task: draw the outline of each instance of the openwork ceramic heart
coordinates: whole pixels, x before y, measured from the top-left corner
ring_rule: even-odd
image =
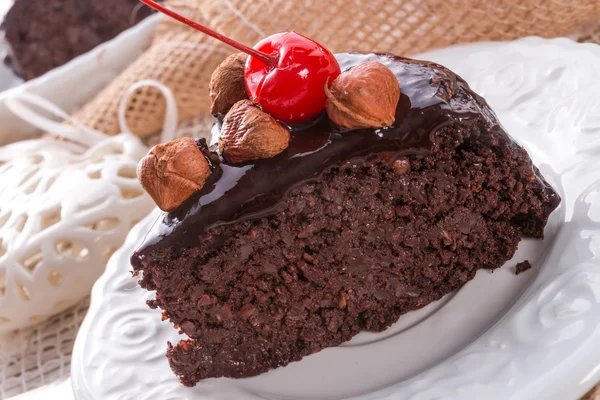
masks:
[[[87,294],[93,283],[103,271],[108,259],[121,244],[131,227],[152,209],[153,203],[143,191],[136,178],[137,161],[146,154],[147,148],[132,134],[122,134],[108,139],[80,154],[74,154],[72,145],[49,139],[34,140],[20,143],[11,150],[19,153],[0,167],[0,332],[22,327],[39,321],[68,307]]]
[[[148,148],[132,133],[123,133],[112,137],[79,125],[60,124],[32,110],[31,105],[62,118],[69,117],[47,101],[27,93],[22,93],[11,100],[10,108],[16,114],[30,123],[69,140],[41,139],[23,141],[0,148],[0,333],[24,327],[40,321],[69,307],[89,293],[94,282],[103,272],[108,259],[122,244],[131,227],[150,212],[155,205],[143,190],[136,177],[137,162],[147,154]],[[170,115],[165,122],[165,131],[174,132],[177,118],[173,111],[174,98],[167,96]],[[133,86],[131,90],[150,83],[142,82]]]

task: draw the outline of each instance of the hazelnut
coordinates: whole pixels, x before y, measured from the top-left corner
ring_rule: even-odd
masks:
[[[244,69],[247,56],[243,53],[236,53],[229,56],[216,68],[211,77],[209,85],[209,93],[211,100],[211,106],[210,113],[217,115],[225,115],[234,104],[239,101],[248,98],[245,85],[244,76]]]
[[[339,308],[343,308],[342,309],[347,307],[347,295],[343,292],[341,293],[340,294],[339,300],[338,302]]]
[[[394,173],[399,176],[406,174],[410,169],[410,163],[408,159],[404,158],[402,158],[395,160],[392,165]]]
[[[164,211],[172,211],[180,205],[192,194],[203,186],[211,173],[211,168],[203,153],[199,149],[194,138],[180,138],[167,143],[154,146],[147,155],[138,163],[137,175],[142,186],[152,198],[158,207]]]
[[[326,110],[329,117],[336,125],[349,129],[390,127],[394,122],[396,109],[400,96],[400,88],[397,78],[391,70],[379,62],[369,61],[352,68],[338,76],[329,87],[324,87],[327,97]]]
[[[252,160],[274,157],[284,151],[288,146],[290,138],[290,132],[272,117],[248,100],[241,100],[234,105],[224,118],[218,143],[218,147],[224,159],[229,163],[240,163]]]

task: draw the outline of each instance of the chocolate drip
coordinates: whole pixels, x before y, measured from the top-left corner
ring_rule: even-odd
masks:
[[[483,100],[469,88],[465,81],[444,67],[434,63],[413,60],[389,55],[343,53],[336,56],[343,71],[366,61],[376,60],[390,68],[398,78],[401,90],[401,96],[396,112],[396,120],[392,127],[385,129],[366,129],[343,132],[333,126],[325,116],[311,126],[292,130],[292,139],[288,148],[278,156],[241,165],[228,165],[214,154],[210,157],[215,159],[215,169],[205,186],[170,214],[163,214],[148,234],[140,248],[132,257],[132,264],[138,265],[146,252],[156,246],[195,246],[212,227],[267,215],[275,212],[279,203],[284,200],[287,192],[294,187],[312,179],[318,179],[327,170],[348,161],[358,163],[367,158],[385,154],[392,162],[396,157],[410,155],[424,156],[429,152],[436,130],[450,123],[480,118],[491,128],[498,124],[495,116]]]

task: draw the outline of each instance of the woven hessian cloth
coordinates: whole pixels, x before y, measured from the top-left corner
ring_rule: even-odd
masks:
[[[454,44],[478,41],[509,40],[531,35],[546,37],[570,36],[580,41],[600,43],[600,0],[444,0],[405,0],[401,1],[379,0],[312,0],[300,1],[278,0],[221,0],[170,0],[167,4],[190,17],[206,24],[220,32],[251,45],[271,33],[287,30],[295,30],[317,40],[333,51],[353,50],[390,52],[401,55],[409,55]],[[163,19],[148,50],[100,93],[75,114],[76,119],[92,127],[110,134],[118,133],[117,109],[120,99],[131,84],[143,79],[156,79],[167,85],[176,96],[181,121],[196,121],[182,130],[187,135],[197,136],[210,122],[207,88],[211,73],[231,49],[170,19]],[[88,305],[86,298],[77,306],[37,326],[0,339],[0,400],[41,386],[68,374],[73,341]],[[165,105],[162,95],[154,89],[139,89],[128,99],[127,120],[131,130],[146,138],[160,131],[163,121]],[[600,400],[600,389],[593,389],[584,400]]]
[[[255,1],[174,0],[166,3],[181,12],[239,41],[252,45],[269,34],[287,30],[294,30],[317,40],[334,52],[351,50],[391,52],[400,55],[411,55],[431,49],[459,43],[492,40],[508,40],[531,35],[547,37],[565,36],[584,24],[600,16],[600,0],[407,0],[401,1],[379,0],[337,0],[291,1],[287,0]],[[180,113],[180,120],[186,120],[207,111],[209,106],[207,87],[213,70],[232,49],[176,21],[165,18],[149,50],[75,115],[76,119],[97,129],[112,134],[119,133],[117,106],[122,96],[132,83],[142,79],[156,79],[166,84],[175,93]],[[155,88],[139,89],[129,100],[126,118],[131,131],[146,137],[158,132],[162,125],[165,107],[162,95]]]

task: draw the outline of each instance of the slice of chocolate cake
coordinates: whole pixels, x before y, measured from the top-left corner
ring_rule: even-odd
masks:
[[[202,140],[196,142],[209,166],[197,192],[157,222],[132,260],[135,273],[141,273],[141,286],[157,292],[149,307],[156,308],[190,338],[168,347],[167,355],[173,370],[187,386],[209,377],[249,377],[284,365],[325,348],[341,344],[362,331],[383,331],[403,314],[422,307],[461,287],[475,276],[477,269],[496,269],[512,257],[522,237],[542,238],[547,218],[560,202],[558,194],[546,183],[524,149],[509,137],[486,102],[453,72],[437,64],[386,55],[345,53],[336,56],[343,71],[376,60],[391,70],[402,88],[391,128],[342,130],[325,115],[308,127],[292,129],[289,144],[279,155],[233,165],[222,151],[208,148]],[[186,163],[184,155],[176,161],[167,157],[161,177],[178,171],[174,163]]]
[[[149,15],[152,10],[141,6],[138,0],[15,0],[2,23],[2,30],[11,51],[6,63],[26,80],[34,79],[109,40]]]

